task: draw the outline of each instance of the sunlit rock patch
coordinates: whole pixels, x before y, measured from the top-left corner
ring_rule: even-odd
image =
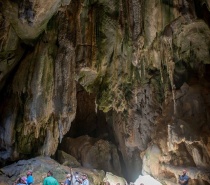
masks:
[[[145,176],[140,175],[138,179],[134,182],[134,185],[141,185],[141,183],[144,185],[163,185],[161,183],[149,175],[145,175]]]

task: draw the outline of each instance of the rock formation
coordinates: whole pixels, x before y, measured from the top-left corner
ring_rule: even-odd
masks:
[[[109,147],[117,149],[120,156],[119,161],[125,166],[122,170],[128,179],[134,181],[140,173],[149,174],[167,184],[176,183],[181,169],[186,168],[193,184],[210,184],[209,174],[210,160],[210,95],[210,2],[206,0],[116,0],[57,0],[42,2],[38,0],[15,1],[11,0],[0,0],[0,137],[0,159],[3,166],[13,161],[42,155],[53,156],[63,139],[66,133],[70,137],[84,137],[85,142],[89,139],[80,134],[91,134],[97,136],[96,140],[105,143],[113,142],[116,146]],[[87,114],[79,112],[78,106],[83,106],[77,92],[82,85],[82,90],[90,93],[95,100],[90,107]],[[86,115],[93,115],[93,109],[103,111],[106,118],[105,131],[98,131],[93,118],[78,119]],[[85,128],[79,133],[74,133],[77,129],[70,130],[73,120],[75,125],[79,122],[79,128]],[[101,134],[110,135],[110,131],[115,136],[107,141],[99,139]],[[94,166],[90,160],[85,160],[86,165],[90,167]],[[89,159],[94,155],[98,155],[99,150],[93,150]],[[110,169],[101,164],[97,168]],[[92,133],[97,130],[97,135]]]
[[[61,165],[60,164],[49,157],[45,157],[39,156],[40,157],[32,158],[29,160],[21,160],[16,163],[13,164],[5,167],[1,169],[0,183],[4,183],[1,185],[7,185],[11,184],[19,177],[25,176],[27,171],[28,170],[32,170],[34,179],[35,183],[33,184],[42,184],[44,179],[47,175],[48,170],[53,172],[53,176],[57,179],[59,183],[64,182],[65,178],[66,178],[66,174],[70,173],[70,171],[69,167]],[[78,175],[84,174],[84,173],[88,175],[90,182],[90,184],[94,184],[99,185],[103,180],[106,176],[105,172],[101,170],[89,169],[83,168],[77,169],[79,168],[72,168],[72,173],[78,172],[80,174]],[[116,176],[116,179],[121,179],[121,178]]]
[[[107,141],[99,139],[91,138],[90,137],[86,135],[87,136],[83,136],[73,139],[74,138],[69,138],[67,137],[63,139],[61,147],[66,153],[70,154],[78,160],[84,167],[89,168],[99,169],[101,168],[105,170],[106,171],[111,172],[118,175],[121,175],[121,167],[119,158],[117,150],[115,146]]]

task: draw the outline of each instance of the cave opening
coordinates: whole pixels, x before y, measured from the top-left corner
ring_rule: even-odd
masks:
[[[209,11],[207,6],[206,3],[204,3],[201,5],[200,1],[194,0],[196,14],[199,19],[203,19],[210,28],[210,11]]]
[[[76,138],[80,136],[87,135],[90,137],[104,139],[112,142],[115,143],[112,127],[106,120],[106,114],[102,111],[98,109],[97,110],[97,106],[95,102],[96,96],[96,94],[92,93],[88,93],[81,85],[77,84],[77,105],[76,116],[74,120],[71,125],[71,127],[69,131],[65,136],[66,137]]]
[[[205,68],[204,77],[210,84],[210,64],[205,64]]]
[[[207,64],[199,63],[195,65],[194,68],[190,67],[186,67],[187,70],[184,71],[186,71],[185,74],[183,69],[183,74],[179,73],[178,74],[176,68],[175,70],[175,81],[177,85],[179,81],[180,82],[183,82],[182,77],[184,76],[185,81],[190,85],[197,84],[201,84],[203,86],[210,87],[210,64]],[[184,83],[180,83],[181,85]]]
[[[77,84],[77,96],[76,94],[77,102],[77,106],[76,115],[74,121],[72,122],[70,130],[67,132],[62,141],[59,145],[56,153],[54,158],[59,161],[58,156],[58,151],[63,151],[66,153],[71,155],[76,158],[79,163],[84,167],[89,168],[95,168],[98,161],[97,155],[96,153],[94,164],[89,160],[87,159],[89,155],[93,155],[85,151],[87,156],[82,159],[81,154],[77,157],[72,151],[78,149],[68,149],[66,148],[72,144],[66,144],[66,140],[70,140],[74,142],[78,142],[85,147],[86,145],[93,144],[94,147],[87,149],[91,152],[95,146],[100,148],[101,147],[95,143],[102,141],[101,143],[110,143],[107,145],[103,145],[109,148],[110,156],[111,157],[109,161],[104,161],[104,162],[113,167],[109,168],[111,167],[106,168],[106,165],[102,163],[102,166],[99,165],[97,169],[102,170],[113,173],[113,174],[122,176],[123,175],[126,179],[127,175],[125,164],[121,153],[118,148],[118,143],[115,138],[114,133],[112,126],[113,123],[107,119],[111,117],[111,113],[105,113],[97,108],[96,101],[96,93],[88,93],[81,85]],[[107,149],[104,149],[103,153],[107,153]],[[116,150],[112,148],[112,144],[115,146]],[[75,146],[79,149],[82,146]],[[80,143],[82,138],[84,142]],[[117,154],[118,158],[115,158]],[[103,155],[101,159],[103,160]],[[84,140],[87,139],[87,141]]]

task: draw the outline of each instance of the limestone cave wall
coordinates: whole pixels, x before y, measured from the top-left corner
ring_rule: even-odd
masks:
[[[59,143],[75,140],[72,137],[90,134],[84,137],[86,142],[90,140],[94,147],[106,146],[112,154],[108,157],[118,161],[115,165],[111,159],[108,167],[101,163],[90,165],[92,156],[98,150],[92,150],[82,162],[92,167],[116,171],[120,169],[123,162],[127,178],[133,180],[141,173],[150,174],[166,184],[172,184],[177,182],[178,175],[183,168],[187,168],[193,184],[210,184],[209,168],[210,164],[210,49],[210,0],[55,0],[51,1],[29,0],[18,1],[8,0],[0,0],[0,131],[0,159],[3,165],[16,160],[42,155],[52,156],[56,153]],[[79,85],[94,99],[87,112],[82,106],[83,102],[89,103],[87,95],[81,94],[79,99]],[[96,122],[95,118],[83,119],[88,112],[94,117],[99,117],[106,132],[98,130],[93,126]],[[101,140],[100,134],[107,134],[112,139]],[[68,148],[62,148],[72,154],[71,143]],[[91,113],[101,111],[101,116]],[[79,128],[85,129],[77,134]],[[97,137],[96,141],[88,136]],[[95,136],[92,131],[96,131]]]

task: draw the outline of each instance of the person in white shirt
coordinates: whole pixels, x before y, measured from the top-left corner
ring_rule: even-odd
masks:
[[[82,177],[82,185],[89,185],[89,181],[86,174],[83,174]]]
[[[82,178],[81,180],[78,172],[73,173],[75,174],[72,173],[72,178],[73,176],[72,181],[72,185],[80,185],[82,182]]]

